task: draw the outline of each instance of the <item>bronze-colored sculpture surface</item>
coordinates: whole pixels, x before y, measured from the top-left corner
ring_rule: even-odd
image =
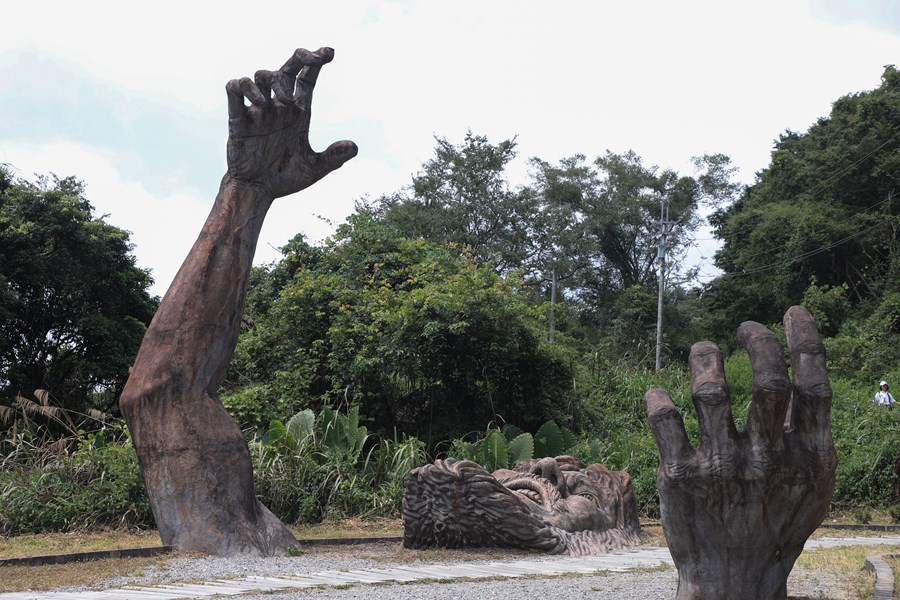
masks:
[[[308,141],[312,93],[321,67],[333,59],[333,49],[323,48],[313,52],[299,48],[278,71],[257,71],[254,77],[227,82],[229,129],[227,148],[228,168],[210,214],[195,243],[161,303],[149,327],[119,403],[130,428],[150,502],[163,543],[184,550],[223,555],[239,553],[275,555],[297,543],[286,527],[255,497],[250,454],[242,433],[215,396],[235,349],[254,252],[264,217],[274,198],[302,191],[357,154],[357,146],[349,141],[335,142],[323,152],[313,152]]]
[[[680,414],[665,389],[649,389],[644,402],[661,457],[657,478],[663,527],[679,576],[677,600],[759,600],[786,599],[786,580],[809,535],[818,527],[828,512],[835,481],[836,456],[832,440],[830,422],[831,391],[826,371],[824,346],[812,318],[804,308],[797,306],[788,309],[784,320],[793,378],[789,379],[780,342],[774,334],[757,322],[744,322],[738,330],[738,340],[748,352],[753,370],[752,402],[745,429],[738,432],[733,421],[722,356],[712,342],[698,342],[691,349],[692,397],[699,418],[700,438],[698,449],[691,448]]]
[[[403,545],[408,548],[425,548],[504,547],[529,549],[576,556],[610,551],[638,543],[640,529],[636,502],[628,473],[611,471],[600,465],[585,467],[574,457],[563,456],[522,462],[512,470],[502,469],[490,473],[475,462],[452,459],[440,460],[413,470],[408,477],[402,510],[404,526]]]

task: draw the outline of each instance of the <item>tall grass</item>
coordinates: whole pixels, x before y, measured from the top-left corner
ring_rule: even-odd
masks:
[[[98,529],[109,527],[150,527],[154,523],[146,496],[133,447],[123,426],[112,426],[73,440],[73,449],[58,443],[47,446],[37,446],[20,439],[10,452],[0,458],[0,535]]]
[[[319,415],[303,410],[285,423],[274,420],[266,434],[249,436],[257,496],[286,523],[316,523],[330,518],[398,516],[408,471],[431,460],[423,441],[395,432],[392,438],[369,435],[355,407],[341,413],[326,407]],[[42,436],[21,431],[4,439],[0,461],[0,535],[96,529],[106,527],[152,527],[153,520],[130,439],[122,423],[104,426],[100,431],[51,443]],[[582,370],[578,387],[583,395],[578,408],[587,426],[567,439],[563,451],[578,457],[587,464],[597,463],[630,473],[638,501],[645,515],[655,516],[659,510],[656,477],[659,455],[646,419],[642,395],[653,386],[667,389],[683,416],[689,437],[696,446],[699,426],[690,396],[690,374],[683,368],[673,367],[657,372],[624,363]],[[845,379],[832,378],[833,398],[831,420],[838,461],[834,502],[841,507],[887,508],[900,515],[900,409],[891,412],[872,406],[871,391]],[[737,353],[724,362],[736,423],[743,428],[752,396],[752,372],[746,353]],[[497,457],[480,451],[478,435],[443,442],[436,457],[452,455],[481,461],[490,468],[497,466]],[[523,432],[508,424],[504,429],[509,446]],[[481,435],[503,436],[496,428],[488,427]],[[537,437],[531,449],[537,454]]]

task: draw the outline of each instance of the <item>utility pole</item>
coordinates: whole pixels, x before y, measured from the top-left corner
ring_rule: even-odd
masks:
[[[656,351],[655,369],[658,371],[662,368],[661,359],[662,334],[663,322],[663,306],[665,282],[666,237],[671,233],[670,229],[668,200],[664,196],[661,200],[660,227],[660,241],[658,247],[659,273],[658,307],[657,314]]]

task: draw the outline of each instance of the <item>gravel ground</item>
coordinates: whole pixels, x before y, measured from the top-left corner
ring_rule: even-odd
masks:
[[[537,597],[543,600],[570,600],[574,598],[615,598],[621,600],[650,600],[674,598],[677,585],[677,574],[673,566],[665,570],[647,570],[638,572],[483,580],[427,581],[422,583],[358,585],[240,595],[235,597],[244,600],[348,599],[405,600],[504,598],[519,600],[526,597]],[[148,570],[140,576],[104,582],[103,589],[128,585],[146,585],[231,579],[250,575],[267,576],[314,573],[323,571],[380,568],[404,565],[477,563],[510,560],[541,560],[545,555],[504,550],[432,551],[411,551],[402,549],[396,542],[354,546],[312,547],[302,555],[293,557],[263,558],[238,557],[220,558],[184,555],[176,556]],[[820,572],[795,568],[788,583],[789,598],[796,600],[826,599],[833,600],[849,600],[854,597],[842,581],[826,577]]]

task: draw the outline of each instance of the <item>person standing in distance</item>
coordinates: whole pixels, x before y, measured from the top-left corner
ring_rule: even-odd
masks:
[[[874,406],[885,406],[888,410],[892,410],[893,405],[895,401],[893,397],[889,391],[889,387],[886,381],[880,381],[879,391],[875,393],[874,402]]]

